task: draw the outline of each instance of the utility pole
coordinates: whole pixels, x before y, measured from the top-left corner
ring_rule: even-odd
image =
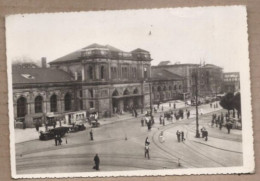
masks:
[[[199,138],[200,136],[199,130],[198,115],[198,69],[197,67],[194,75],[195,81],[195,96],[196,112],[196,136],[194,137]]]
[[[150,111],[151,115],[149,116],[152,116],[152,109],[153,111],[152,106],[152,101],[151,88],[151,83],[149,81],[149,87],[150,101]]]

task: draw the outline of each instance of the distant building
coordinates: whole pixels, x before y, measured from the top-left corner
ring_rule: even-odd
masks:
[[[223,74],[223,70],[221,67],[211,64],[206,64],[192,69],[191,68],[192,74],[191,73],[192,79],[192,90],[191,88],[192,97],[194,97],[196,93],[196,85],[194,77],[194,73],[196,73],[197,71],[198,79],[198,96],[202,97],[209,96],[215,96],[220,93],[221,93],[222,89]]]
[[[194,76],[193,76],[195,72],[198,72],[198,95],[202,97],[205,96],[213,96],[221,92],[222,80],[222,68],[215,65],[209,64],[202,65],[198,64],[168,64],[166,65],[162,64],[164,65],[152,66],[152,70],[166,70],[174,74],[176,74],[182,77],[183,79],[183,90],[182,94],[184,99],[188,99],[194,97],[195,95],[195,81]]]
[[[164,65],[152,66],[153,71],[154,70],[166,70],[183,78],[183,88],[182,86],[183,93],[182,91],[184,99],[186,99],[190,98],[191,94],[192,84],[191,69],[199,66],[197,65],[199,64],[175,64],[171,65],[166,64],[168,65]]]
[[[156,105],[156,103],[164,102],[172,100],[183,99],[183,84],[184,78],[176,74],[174,74],[167,70],[153,69],[152,70],[151,80],[152,86],[152,91],[153,101]]]
[[[227,73],[223,73],[223,84],[222,89],[223,87],[223,92],[239,92],[240,90],[240,76],[239,72],[225,72]]]

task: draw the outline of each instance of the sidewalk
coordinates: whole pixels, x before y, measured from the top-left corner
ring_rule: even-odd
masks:
[[[45,131],[45,127],[40,127],[38,133],[35,128],[17,129],[15,129],[15,143],[20,143],[39,139],[40,131]],[[113,117],[109,118],[102,118],[98,120],[101,126],[104,125],[108,124],[112,124],[121,121],[125,121],[131,119],[136,119],[130,113],[126,113],[122,115],[117,115]],[[170,108],[173,109],[173,102],[177,103],[176,104],[176,109],[182,108],[186,107],[185,106],[184,102],[180,100],[175,100],[177,101],[171,101],[164,103],[160,104],[160,109],[162,105],[164,107],[164,111],[160,110],[158,110],[157,114],[164,112],[169,111]],[[138,118],[143,117],[146,111],[144,110],[143,114],[140,113],[140,110],[138,110]],[[90,128],[91,126],[87,123],[85,123],[86,128]],[[62,122],[62,126],[70,126],[67,124],[63,124]],[[171,107],[170,107],[169,106],[169,102],[171,103]],[[49,128],[54,128],[51,126],[49,126]],[[59,127],[58,123],[56,127]],[[156,106],[157,109],[157,105],[152,105],[155,106]]]

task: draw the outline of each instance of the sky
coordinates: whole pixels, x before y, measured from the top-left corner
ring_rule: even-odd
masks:
[[[94,43],[104,45],[108,44],[127,52],[139,48],[145,49],[151,53],[152,61],[152,65],[156,65],[160,62],[169,60],[173,63],[198,63],[202,62],[214,64],[223,68],[225,72],[240,71],[243,67],[244,63],[248,61],[248,42],[247,29],[246,8],[243,6],[227,6],[223,7],[205,7],[191,8],[131,10],[61,13],[28,14],[18,15],[11,15],[7,17],[6,22],[7,56],[9,62],[26,57],[33,60],[38,61],[43,57],[47,57],[47,63],[74,51],[82,48]]]

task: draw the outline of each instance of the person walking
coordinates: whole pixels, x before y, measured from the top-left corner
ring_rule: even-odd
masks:
[[[148,157],[146,158],[150,159],[149,150],[149,145],[147,143],[145,146],[145,158]]]
[[[62,142],[61,135],[58,135],[58,142],[60,146]]]
[[[176,103],[174,101],[174,109],[176,109]]]
[[[162,121],[164,127],[165,125],[165,118],[163,116]]]
[[[205,141],[208,141],[208,131],[206,130],[204,131]]]
[[[146,136],[145,145],[149,145],[150,144],[148,136],[147,138]]]
[[[176,133],[178,142],[180,142],[180,133],[178,129]]]
[[[96,154],[94,158],[95,167],[94,165],[93,169],[99,170],[100,160],[98,154]]]
[[[141,122],[142,128],[144,125],[144,120],[145,119],[141,118]]]
[[[184,131],[181,131],[181,138],[182,142],[185,141],[184,135]]]
[[[162,115],[160,115],[159,121],[160,119],[160,124],[162,124]]]
[[[90,140],[93,141],[93,132],[91,128],[90,133]]]
[[[55,140],[55,146],[57,146],[58,138],[57,133],[54,138]]]

